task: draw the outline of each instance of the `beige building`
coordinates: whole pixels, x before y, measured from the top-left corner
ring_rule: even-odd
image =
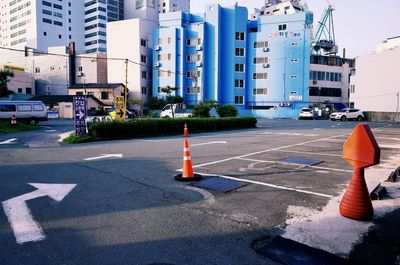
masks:
[[[115,102],[115,98],[124,95],[124,91],[125,87],[124,85],[119,83],[111,84],[95,84],[91,83],[89,84],[77,84],[73,86],[69,87],[68,94],[71,95],[85,95],[92,96],[96,98],[101,101],[104,107],[113,107]]]
[[[395,113],[399,111],[400,75],[400,69],[399,65],[400,57],[400,37],[390,39],[391,46],[388,41],[386,41],[378,45],[376,53],[356,58],[356,69],[355,74],[351,77],[350,96],[351,105],[364,111],[377,112],[386,112]]]
[[[32,74],[24,71],[26,69],[19,67],[7,65],[3,65],[2,69],[7,70],[13,73],[13,76],[8,78],[9,82],[7,83],[8,89],[8,90],[12,91],[16,94],[20,94],[35,95],[35,80]]]

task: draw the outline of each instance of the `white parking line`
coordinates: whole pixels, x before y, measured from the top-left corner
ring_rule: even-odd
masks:
[[[256,162],[274,163],[291,165],[295,165],[312,168],[326,170],[344,172],[353,173],[353,171],[351,170],[340,169],[334,168],[325,167],[317,166],[311,166],[299,164],[293,163],[288,163],[277,161],[260,160],[256,159],[249,159],[239,158],[237,159],[242,160]]]
[[[305,154],[309,154],[321,156],[327,156],[338,157],[342,157],[342,155],[336,154],[328,154],[324,153],[308,152],[302,151],[286,150],[277,150],[277,152],[283,152],[292,153]]]
[[[293,191],[321,197],[329,198],[333,198],[333,196],[331,195],[320,193],[305,190],[281,186],[267,183],[256,181],[244,179],[233,177],[216,174],[208,174],[196,172],[198,174],[208,176],[217,176],[222,178],[234,180],[258,185],[269,187],[284,190]]]
[[[299,146],[311,143],[325,141],[328,139],[332,139],[341,137],[350,134],[348,133],[344,134],[342,134],[325,138],[322,138],[308,141],[300,143],[289,145],[274,148],[246,154],[245,155],[237,156],[219,160],[206,163],[193,166],[193,168],[197,168],[209,165],[217,164],[236,159],[244,158],[250,156],[261,154],[278,150],[285,149],[296,146]]]

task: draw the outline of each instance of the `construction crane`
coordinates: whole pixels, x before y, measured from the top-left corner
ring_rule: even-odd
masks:
[[[332,5],[328,5],[328,7],[325,11],[321,21],[318,22],[319,24],[314,40],[312,44],[312,52],[315,54],[335,55],[338,51],[338,46],[336,45],[335,36],[333,14],[334,9]]]

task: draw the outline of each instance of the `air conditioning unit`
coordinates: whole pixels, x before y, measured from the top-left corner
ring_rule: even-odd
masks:
[[[202,46],[201,45],[197,45],[199,46],[196,46],[196,51],[201,51],[202,50]]]
[[[160,67],[161,63],[160,65],[160,62],[155,62],[154,65],[156,67]]]
[[[268,64],[263,64],[263,68],[269,68],[271,66]]]
[[[196,67],[202,67],[202,62],[198,61],[200,62],[196,62]]]
[[[265,52],[269,52],[269,48],[268,47],[264,47],[263,50]]]
[[[84,73],[82,71],[78,71],[76,75],[78,76],[76,77],[80,77],[84,76]]]
[[[158,46],[156,46],[153,48],[157,51],[161,50],[161,47],[157,45]]]

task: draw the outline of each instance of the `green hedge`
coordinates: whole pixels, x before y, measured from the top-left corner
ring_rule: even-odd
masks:
[[[99,140],[118,139],[126,139],[138,137],[156,136],[165,135],[174,135],[183,134],[184,123],[188,124],[189,133],[202,132],[251,128],[256,127],[257,122],[256,118],[250,117],[238,117],[236,118],[205,118],[165,119],[134,119],[128,122],[113,122],[93,123],[89,128],[89,135]]]

